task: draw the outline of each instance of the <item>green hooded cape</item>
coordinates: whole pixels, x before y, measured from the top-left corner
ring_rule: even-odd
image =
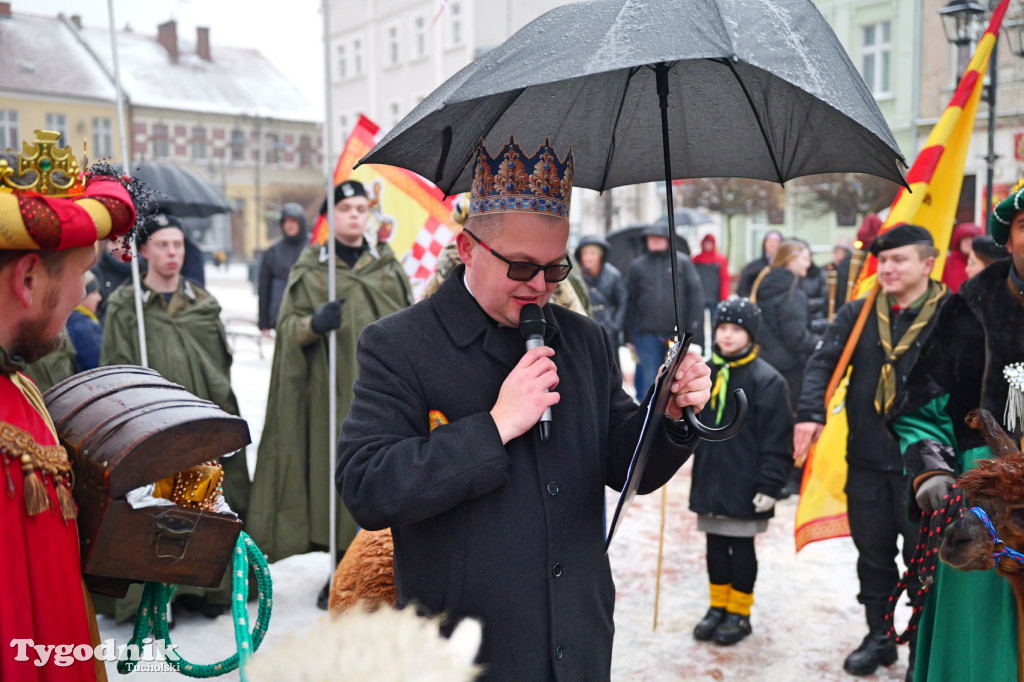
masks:
[[[327,248],[313,245],[304,250],[291,270],[279,313],[265,425],[259,446],[247,531],[271,561],[329,547],[329,500],[335,493],[333,472],[329,471],[328,354],[328,334],[315,334],[310,327],[312,314],[328,301],[327,278]],[[341,327],[337,331],[337,420],[338,430],[352,403],[352,387],[359,370],[355,355],[357,338],[366,325],[414,303],[407,276],[387,244],[364,252],[352,268],[334,255],[336,266],[336,299],[344,299]],[[337,547],[346,550],[358,528],[340,500],[337,505]]]

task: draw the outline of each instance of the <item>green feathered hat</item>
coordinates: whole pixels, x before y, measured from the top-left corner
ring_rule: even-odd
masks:
[[[995,242],[1000,245],[1005,245],[1009,237],[1009,228],[1015,215],[1024,209],[1024,179],[1021,179],[1011,190],[1008,197],[997,204],[988,220],[988,229]]]

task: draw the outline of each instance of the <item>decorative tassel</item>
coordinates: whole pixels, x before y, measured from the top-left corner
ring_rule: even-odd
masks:
[[[24,498],[26,511],[29,516],[35,516],[49,509],[50,505],[50,501],[43,482],[38,472],[33,469],[30,463],[26,463],[25,460],[29,455],[25,455],[22,459],[24,478],[23,484],[24,490]]]
[[[1014,363],[1004,367],[1003,373],[1008,383],[1008,397],[1004,412],[1004,422],[1009,432],[1016,433],[1024,422],[1024,363]]]
[[[77,507],[70,491],[66,486],[61,483],[57,483],[56,486],[57,497],[62,519],[66,522],[77,519]]]

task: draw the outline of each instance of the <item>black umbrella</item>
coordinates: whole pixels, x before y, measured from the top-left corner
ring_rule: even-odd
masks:
[[[502,44],[460,71],[427,97],[360,162],[406,167],[430,179],[448,194],[470,189],[473,153],[480,139],[496,151],[513,133],[522,149],[535,149],[547,139],[557,150],[574,150],[574,185],[595,189],[665,179],[671,249],[676,250],[671,184],[673,178],[733,176],[783,181],[804,175],[836,171],[868,173],[905,184],[899,164],[906,165],[872,95],[833,32],[810,0],[592,0],[559,6],[530,23]],[[648,452],[642,437],[609,537],[609,541],[642,473]],[[741,425],[746,401],[740,400],[734,422],[716,431],[703,427],[690,409],[684,412],[691,427],[709,439],[729,438]],[[691,336],[683,335],[677,351],[686,350]],[[676,259],[670,259],[673,280],[677,282]],[[671,155],[671,140],[682,153]]]
[[[647,252],[645,231],[652,225],[642,224],[636,224],[614,230],[606,235],[606,239],[609,244],[609,251],[606,258],[607,262],[613,265],[625,274],[633,260],[640,255]],[[679,229],[677,224],[676,235],[677,233],[676,248],[679,253],[690,254],[689,246],[682,230]]]
[[[707,214],[692,208],[681,207],[674,210],[674,224],[677,229],[684,226],[697,226],[707,224],[713,221]],[[669,221],[667,213],[656,220],[653,226],[667,231]]]
[[[206,180],[192,170],[186,168],[164,163],[143,161],[132,164],[131,175],[140,179],[155,191],[158,203],[158,211],[172,214],[179,217],[206,217],[220,213],[230,213],[232,208],[227,199]]]

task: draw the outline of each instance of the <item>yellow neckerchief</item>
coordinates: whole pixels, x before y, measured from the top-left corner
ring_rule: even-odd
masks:
[[[909,349],[925,326],[929,323],[936,311],[940,300],[947,290],[946,285],[930,279],[926,293],[921,297],[925,299],[915,320],[893,348],[890,312],[893,302],[892,297],[886,294],[880,294],[876,300],[876,312],[881,343],[886,356],[882,366],[874,402],[877,414],[885,414],[891,408],[896,396],[896,379],[894,371],[895,362]]]
[[[83,304],[79,304],[74,310],[88,317],[93,321],[98,322],[98,317],[89,309]]]
[[[712,352],[712,363],[720,367],[711,391],[711,400],[712,408],[716,410],[716,426],[720,424],[725,405],[731,368],[739,367],[750,363],[758,356],[758,348],[755,344],[749,353],[735,360],[728,361],[716,352]]]

